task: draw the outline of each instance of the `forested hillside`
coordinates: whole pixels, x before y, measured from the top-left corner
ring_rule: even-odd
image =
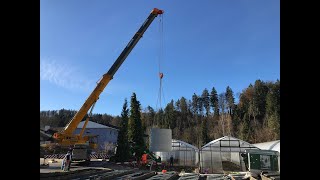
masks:
[[[48,125],[51,127],[64,127],[72,118],[76,113],[78,111],[72,110],[60,109],[62,110],[60,110],[40,111],[40,128],[44,128],[44,126]],[[96,122],[100,124],[107,125],[119,126],[121,120],[119,116],[114,117],[110,115],[106,114],[93,114],[91,119],[89,120],[95,122]]]
[[[199,147],[214,139],[219,138],[225,135],[229,135],[252,143],[256,143],[280,139],[280,80],[273,82],[265,82],[257,79],[254,84],[251,84],[241,92],[237,93],[239,97],[236,97],[231,87],[227,86],[224,92],[217,92],[214,86],[205,89],[201,92],[196,92],[189,97],[183,97],[169,102],[164,109],[156,110],[152,107],[147,105],[141,105],[141,115],[142,129],[148,134],[151,127],[170,128],[172,129],[174,139],[182,140]],[[58,111],[40,111],[40,127],[47,125],[54,127],[64,127],[77,111],[63,109]],[[120,116],[115,117],[105,114],[93,114],[91,121],[106,125],[120,126],[121,122]],[[137,99],[142,95],[136,94]]]

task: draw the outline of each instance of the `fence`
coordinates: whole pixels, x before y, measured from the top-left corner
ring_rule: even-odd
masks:
[[[111,156],[105,153],[97,153],[95,154],[91,154],[90,157],[92,159],[109,159],[110,157]],[[65,156],[65,154],[52,154],[50,155],[44,155],[44,158],[49,159],[63,159]]]

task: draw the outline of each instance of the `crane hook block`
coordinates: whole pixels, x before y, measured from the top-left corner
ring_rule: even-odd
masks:
[[[160,10],[156,8],[154,8],[151,13],[154,14],[158,14],[156,15],[160,14],[163,14],[165,12],[162,10]]]
[[[163,73],[159,73],[160,80],[161,79],[163,78]]]

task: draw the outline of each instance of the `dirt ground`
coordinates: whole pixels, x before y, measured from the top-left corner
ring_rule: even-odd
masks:
[[[76,162],[72,162],[70,170],[71,171],[79,170],[84,169],[105,169],[122,170],[126,170],[133,169],[133,167],[131,167],[128,165],[123,165],[123,166],[118,164],[110,163],[107,161],[103,161],[98,159],[94,159],[90,161],[90,164]],[[62,172],[64,172],[65,171],[61,170],[62,159],[52,159],[50,158],[45,160],[45,162],[44,163],[44,158],[40,158],[40,173]],[[43,164],[46,164],[44,167]]]

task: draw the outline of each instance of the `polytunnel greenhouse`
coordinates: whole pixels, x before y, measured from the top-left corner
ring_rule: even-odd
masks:
[[[275,141],[266,142],[254,144],[253,145],[263,150],[271,150],[278,151],[280,154],[280,140],[277,140]]]
[[[278,156],[278,160],[279,172],[280,170],[280,140],[277,140],[275,141],[264,142],[262,143],[252,144],[254,145],[262,150],[271,150],[279,152]]]
[[[176,166],[181,166],[196,167],[199,161],[199,149],[196,147],[183,141],[172,139],[172,150],[167,152],[155,152],[156,155],[161,157],[162,162],[168,162],[169,164],[171,155],[173,156],[174,160],[173,165]]]
[[[255,146],[249,143],[239,139],[233,137],[225,136],[214,140],[203,146],[200,151],[200,163],[201,171],[207,173],[221,173],[225,171],[245,171],[245,167],[243,159],[241,155],[247,149],[260,149]]]

